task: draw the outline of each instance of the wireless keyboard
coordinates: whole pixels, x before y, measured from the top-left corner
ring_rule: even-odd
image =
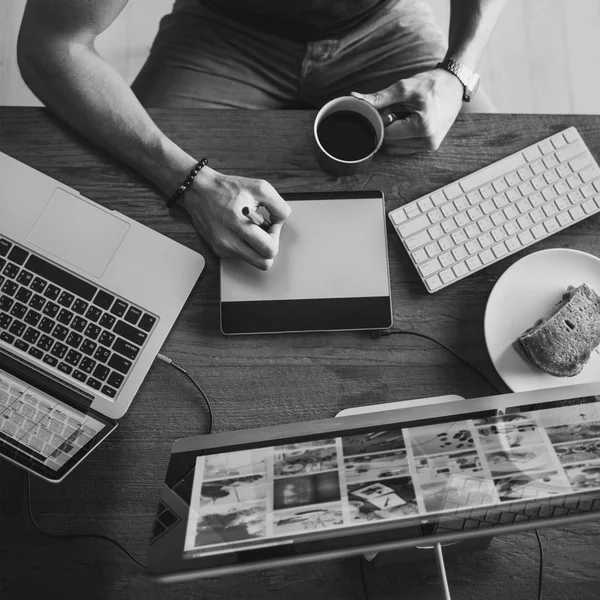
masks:
[[[436,191],[392,211],[388,215],[427,289],[433,293],[584,219],[600,211],[600,168],[574,127],[570,127]]]

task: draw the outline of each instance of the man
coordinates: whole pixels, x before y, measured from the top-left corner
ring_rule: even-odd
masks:
[[[398,109],[411,115],[386,127],[385,142],[389,153],[402,154],[438,148],[469,95],[473,96],[472,76],[506,0],[452,0],[449,45],[439,30],[425,0],[176,0],[172,13],[164,18],[147,61],[131,89],[95,50],[94,41],[114,20],[129,0],[28,0],[18,40],[18,60],[23,78],[39,99],[79,132],[149,178],[168,198],[179,188],[198,161],[160,132],[143,107],[265,108],[318,107],[331,98],[353,92],[381,109]],[[291,209],[266,181],[222,174],[204,166],[178,201],[189,213],[195,228],[221,257],[238,257],[263,270],[269,269],[278,249],[280,230]],[[263,205],[270,212],[272,224],[267,233],[241,216],[241,207]],[[494,110],[482,91],[463,107],[478,111]],[[444,57],[455,61],[436,66]]]

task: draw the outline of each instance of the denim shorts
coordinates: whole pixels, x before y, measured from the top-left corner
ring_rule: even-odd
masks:
[[[171,13],[163,17],[148,59],[131,87],[144,106],[155,108],[249,108],[257,109],[318,108],[330,99],[353,91],[368,93],[383,89],[398,80],[432,68],[443,58],[447,48],[447,42],[436,21],[426,0],[392,0],[351,31],[333,39],[299,42],[256,30],[233,18],[228,18],[198,0],[177,0]]]

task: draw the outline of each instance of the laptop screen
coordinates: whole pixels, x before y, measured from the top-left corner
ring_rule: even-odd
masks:
[[[240,564],[302,554],[389,542],[405,539],[457,533],[554,517],[600,511],[600,417],[600,396],[591,396],[536,409],[497,415],[489,413],[406,423],[389,423],[368,429],[361,428],[273,444],[251,444],[218,452],[202,452],[193,457],[190,470],[171,488],[188,506],[178,538],[182,569],[187,561],[199,568],[218,568],[233,562]]]

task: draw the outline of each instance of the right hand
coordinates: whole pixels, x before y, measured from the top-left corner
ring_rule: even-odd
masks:
[[[271,267],[278,251],[280,234],[283,223],[291,212],[290,207],[267,181],[235,176],[225,175],[205,166],[196,177],[179,202],[190,215],[195,229],[211,246],[218,256],[225,258],[240,258],[259,269],[266,271]],[[254,210],[263,205],[269,213],[272,226],[266,231],[255,225],[242,214],[242,210],[246,205]]]

